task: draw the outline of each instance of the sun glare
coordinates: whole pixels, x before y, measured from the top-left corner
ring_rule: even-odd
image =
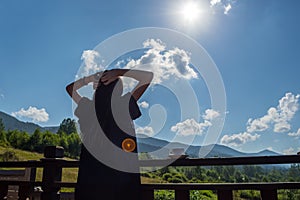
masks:
[[[170,4],[170,17],[171,21],[177,29],[184,30],[184,31],[189,33],[190,34],[200,34],[200,31],[205,30],[206,30],[211,22],[211,17],[208,3],[203,1],[195,0],[183,0],[179,1],[176,1],[177,3]],[[172,2],[174,1],[169,1]]]
[[[184,18],[184,20],[188,22],[192,22],[196,20],[199,16],[200,12],[199,5],[197,3],[193,2],[189,2],[185,4],[182,9],[182,14]]]

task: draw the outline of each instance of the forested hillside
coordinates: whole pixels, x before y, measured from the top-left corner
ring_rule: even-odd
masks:
[[[3,124],[5,124],[5,130],[17,130],[26,132],[30,134],[31,134],[37,129],[38,129],[43,132],[45,131],[49,131],[55,133],[57,132],[59,127],[55,126],[51,127],[42,127],[34,123],[29,122],[25,122],[21,121],[10,115],[0,111],[0,117],[2,120]]]
[[[215,183],[219,182],[232,183],[255,182],[300,182],[300,164],[292,164],[287,167],[270,167],[253,165],[247,166],[221,166],[203,167],[199,166],[193,167],[168,167],[150,172],[142,172],[142,183],[163,183],[167,182],[174,183]],[[58,145],[64,147],[66,157],[78,159],[80,151],[80,139],[77,133],[74,120],[68,118],[63,120],[59,127],[57,132],[53,133],[49,131],[41,131],[37,129],[31,134],[24,131],[14,130],[6,130],[1,118],[0,119],[0,147],[1,145],[0,160],[2,161],[19,160],[19,156],[11,149],[18,149],[27,150],[26,156],[30,151],[34,156],[38,155],[34,152],[43,153],[44,147],[50,145]],[[259,191],[243,190],[245,191],[234,191],[234,196],[236,200],[242,200],[249,199],[256,200],[260,199],[260,195]],[[206,199],[217,199],[216,191],[191,191],[191,200]],[[300,190],[279,190],[278,195],[279,199],[300,200]],[[155,192],[155,199],[174,199],[174,191],[159,190]],[[152,157],[145,152],[140,155],[142,159]],[[71,179],[76,181],[76,171],[72,172]]]
[[[2,120],[0,117],[0,145],[6,147],[12,147],[18,149],[26,150],[34,152],[43,153],[44,147],[49,145],[62,146],[65,151],[65,156],[72,158],[78,158],[80,151],[80,146],[81,142],[79,136],[76,131],[75,121],[69,118],[63,120],[59,127],[58,132],[54,133],[47,130],[42,132],[38,127],[31,135],[27,132],[18,130],[17,129],[13,130],[6,130]]]

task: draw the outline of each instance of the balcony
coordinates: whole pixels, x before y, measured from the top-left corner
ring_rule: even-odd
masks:
[[[0,168],[22,168],[31,169],[32,173],[29,179],[25,180],[0,180],[0,200],[6,198],[8,191],[8,186],[18,186],[19,196],[20,200],[32,199],[37,200],[37,199],[46,200],[73,199],[73,194],[67,194],[71,197],[66,197],[67,195],[59,192],[61,188],[75,188],[76,183],[62,181],[62,168],[78,168],[80,162],[76,161],[68,161],[63,159],[63,149],[51,146],[46,148],[44,154],[45,158],[38,161],[0,162]],[[142,184],[142,188],[143,200],[154,200],[154,190],[171,190],[175,191],[175,200],[185,200],[190,199],[190,190],[212,190],[217,192],[218,199],[223,200],[233,200],[233,190],[260,190],[261,199],[266,200],[278,200],[277,190],[282,189],[300,189],[300,182],[253,182],[248,183],[164,183]],[[300,163],[300,155],[289,155],[287,156],[273,156],[251,157],[214,158],[186,159],[168,160],[140,160],[140,166],[143,167],[176,166],[217,166],[240,165],[254,165],[283,164]],[[35,180],[35,169],[42,168],[43,170],[42,180],[40,181]],[[41,187],[42,190],[38,192],[33,192],[33,187]],[[34,195],[33,193],[38,193],[38,195]]]

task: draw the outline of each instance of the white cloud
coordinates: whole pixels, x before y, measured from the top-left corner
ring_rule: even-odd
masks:
[[[171,131],[174,132],[179,132],[177,133],[184,136],[193,135],[202,135],[206,129],[208,127],[212,125],[211,122],[210,122],[206,120],[202,123],[199,123],[193,119],[187,119],[186,121],[180,122],[175,125],[171,127]]]
[[[221,3],[221,0],[211,0],[210,3],[211,6],[214,6]]]
[[[154,135],[154,131],[152,127],[146,126],[144,127],[137,127],[136,129],[136,133],[139,134],[143,134],[150,137]]]
[[[226,4],[228,5],[224,6],[224,14],[227,15],[228,13],[232,8],[231,4]]]
[[[133,88],[137,85],[138,81],[132,78],[127,77],[123,76],[121,77],[120,77],[122,81],[123,85],[123,93],[126,94],[128,92],[132,91]]]
[[[291,128],[290,122],[293,118],[295,114],[298,110],[299,105],[298,100],[299,102],[300,95],[295,95],[291,93],[286,93],[278,102],[277,107],[270,107],[267,112],[267,114],[260,118],[254,119],[250,118],[247,123],[246,132],[230,135],[225,135],[221,138],[220,143],[229,145],[234,146],[239,146],[248,142],[257,140],[261,136],[258,134],[254,134],[254,132],[261,132],[266,130],[272,127],[274,132],[288,132]],[[288,133],[289,136],[298,138],[300,135],[300,129],[295,133]],[[281,142],[278,140],[274,140],[274,142]],[[288,149],[287,152],[291,151],[291,149]]]
[[[0,94],[0,99],[4,99],[5,95],[4,97],[4,94]]]
[[[300,97],[299,93],[298,95],[294,95],[291,93],[286,93],[286,94],[283,98],[279,100],[278,110],[279,114],[279,120],[283,119],[284,120],[291,120],[294,116],[295,114],[298,110],[299,105],[298,102]]]
[[[287,132],[291,129],[291,125],[286,121],[282,121],[274,124],[274,132],[279,133]]]
[[[202,116],[204,120],[205,121],[200,123],[193,119],[187,119],[184,121],[180,122],[175,125],[171,127],[171,131],[174,132],[178,132],[178,134],[186,136],[191,135],[200,135],[204,134],[204,133],[208,127],[212,126],[211,120],[215,119],[220,116],[220,113],[212,109],[207,109],[203,115]]]
[[[246,126],[247,131],[242,133],[230,135],[225,135],[221,138],[220,143],[225,145],[238,146],[242,145],[248,142],[257,140],[261,136],[258,134],[252,134],[255,132],[259,132],[264,131],[270,128],[273,128],[273,131],[278,133],[281,132],[288,132],[291,128],[291,124],[289,123],[293,118],[299,107],[299,103],[300,95],[295,95],[291,93],[286,93],[278,102],[277,108],[273,107],[268,109],[267,114],[260,118],[254,119],[249,119],[247,123],[247,128]],[[295,133],[288,133],[289,136],[294,137],[300,137],[300,129]],[[286,152],[288,153],[294,151],[293,149],[287,149]]]
[[[35,122],[47,122],[49,119],[49,115],[46,111],[45,108],[38,109],[38,108],[30,106],[26,111],[23,107],[21,110],[12,113],[12,116],[17,117],[23,117],[28,118],[34,121]]]
[[[239,146],[246,143],[246,142],[258,140],[257,139],[261,136],[257,134],[253,134],[253,135],[247,132],[243,132],[245,133],[234,134],[230,136],[228,135],[224,135],[221,139],[221,144],[233,146]]]
[[[155,39],[151,38],[143,41],[143,47],[146,48],[145,52],[140,58],[134,59],[130,58],[122,60],[120,60],[116,63],[116,67],[130,69],[137,69],[154,72],[154,76],[151,84],[157,84],[170,79],[185,79],[189,80],[198,78],[198,75],[194,69],[190,65],[190,58],[191,54],[185,50],[175,47],[171,49],[167,49],[165,44],[159,39]],[[86,75],[100,71],[106,68],[102,66],[103,62],[100,55],[98,51],[92,50],[87,50],[83,52],[81,59],[83,60],[82,75]],[[136,85],[137,81],[131,78],[122,78],[124,87],[124,91],[131,91],[134,87]]]
[[[264,116],[264,117],[256,119],[254,119],[254,120],[250,118],[247,123],[248,124],[247,129],[247,131],[251,133],[254,132],[258,132],[263,131],[269,128],[269,126],[270,120],[268,116]]]
[[[205,112],[204,116],[203,114],[203,119],[206,120],[208,120],[209,121],[214,119],[220,116],[220,113],[212,109],[207,109]]]
[[[223,10],[221,11],[226,15],[227,15],[237,1],[235,0],[210,0],[210,6],[213,10],[213,12],[219,11]]]
[[[250,133],[255,132],[259,132],[267,130],[271,125],[275,126],[273,128],[274,132],[286,132],[290,130],[291,128],[290,121],[294,116],[297,111],[298,111],[299,105],[298,100],[299,102],[300,95],[295,95],[291,93],[286,93],[285,96],[280,99],[277,108],[272,107],[268,110],[267,114],[260,118],[254,119],[249,119],[247,123],[247,131]]]
[[[104,68],[101,64],[100,56],[99,52],[98,52],[94,50],[86,50],[84,51],[83,52],[81,58],[83,60],[84,64],[84,72],[83,70],[84,75],[89,75],[87,74],[95,73],[99,71],[104,70]]]
[[[149,39],[143,42],[143,47],[146,48],[150,48],[155,49],[160,51],[164,51],[166,47],[166,43],[165,45],[160,39]]]
[[[288,136],[295,137],[300,137],[300,127],[297,132],[294,132],[288,133]]]
[[[135,60],[133,59],[130,60],[124,68],[140,68],[147,71],[151,71],[154,73],[154,77],[152,83],[157,84],[155,83],[160,83],[171,78],[186,79],[193,79],[198,78],[198,76],[194,69],[190,67],[190,53],[182,49],[175,47],[169,50],[166,49],[166,45],[159,39],[147,39],[143,44],[144,48],[149,48],[140,58]]]
[[[137,104],[143,108],[148,108],[149,107],[149,103],[145,101],[143,101]]]
[[[288,149],[283,150],[283,152],[285,155],[289,155],[294,154],[296,153],[294,148],[291,147]]]
[[[116,67],[121,68],[122,68],[125,63],[125,60],[120,60],[116,63]]]

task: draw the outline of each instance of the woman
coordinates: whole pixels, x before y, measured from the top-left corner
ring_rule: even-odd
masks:
[[[128,165],[130,168],[131,162],[126,162],[126,158],[120,158],[117,151],[105,152],[108,156],[110,163],[101,162],[101,156],[98,158],[97,149],[103,156],[106,149],[107,142],[102,143],[99,138],[102,132],[115,147],[113,148],[121,150],[126,153],[121,155],[134,155],[137,159],[137,153],[135,133],[132,121],[141,115],[137,102],[148,87],[153,77],[153,73],[139,70],[117,69],[110,70],[94,74],[80,79],[70,84],[66,88],[67,92],[78,105],[75,111],[80,127],[82,143],[77,186],[75,190],[75,200],[98,199],[111,199],[141,199],[139,193],[140,177],[138,173],[133,173],[119,170],[117,165],[121,160],[122,165]],[[132,78],[138,81],[136,87],[129,93],[122,95],[123,91],[123,85],[120,76],[124,76]],[[85,97],[81,97],[77,90],[92,82],[95,92],[92,100]]]

